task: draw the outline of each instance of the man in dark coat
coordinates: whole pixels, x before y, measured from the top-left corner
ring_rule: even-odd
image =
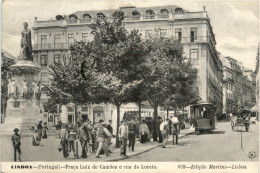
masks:
[[[153,118],[152,122],[153,134],[152,132],[153,137],[153,141],[157,141],[157,137],[156,124],[156,120],[157,119]]]

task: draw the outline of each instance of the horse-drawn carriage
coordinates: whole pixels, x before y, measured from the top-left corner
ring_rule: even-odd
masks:
[[[240,126],[242,130],[243,125],[244,127],[245,125],[245,130],[247,131],[249,130],[250,122],[251,111],[247,110],[243,110],[237,115],[233,115],[231,118],[231,127],[234,132],[236,126],[238,131],[238,127]]]

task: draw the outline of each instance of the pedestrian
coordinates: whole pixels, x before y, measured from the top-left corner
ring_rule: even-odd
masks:
[[[56,130],[58,131],[58,137],[61,138],[61,133],[60,135],[61,131],[62,121],[59,119],[56,126]]]
[[[21,162],[21,147],[20,149],[21,143],[21,135],[19,133],[19,129],[17,128],[14,129],[14,134],[12,135],[11,140],[13,145],[14,151],[14,161],[16,161],[17,157],[17,153],[16,155],[17,151],[19,155],[18,156],[19,161]]]
[[[106,138],[110,137],[113,135],[107,130],[106,125],[104,122],[102,122],[100,128],[99,128],[97,133],[98,139],[97,137],[98,142],[99,142],[97,151],[96,152],[96,158],[100,158],[99,156],[102,149],[104,150],[104,152],[108,158],[109,153],[108,155],[107,146],[107,142]]]
[[[134,118],[132,117],[130,122],[129,123],[129,131],[128,133],[129,143],[128,147],[130,152],[130,147],[132,152],[133,150],[134,152],[135,140],[135,135],[136,137],[135,133],[137,129],[137,127],[134,121]]]
[[[172,127],[173,129],[172,124],[172,120],[171,122],[172,116],[170,116],[169,123],[169,132],[170,134],[169,135],[173,134],[172,133]]]
[[[70,156],[70,152],[73,151],[74,157],[75,159],[76,157],[75,142],[77,133],[75,128],[69,128],[69,130],[68,130],[66,138],[68,142],[68,146],[69,154]]]
[[[161,117],[157,117],[156,123],[156,127],[157,137],[159,137],[159,139],[158,143],[162,143],[162,139],[163,141],[162,136],[160,129],[160,126],[162,122],[162,121]]]
[[[88,145],[89,141],[90,143],[91,133],[87,126],[88,126],[88,122],[83,122],[82,120],[81,125],[79,128],[79,138],[81,145],[82,149],[81,152],[82,150],[81,157],[83,158],[87,158]]]
[[[174,141],[175,139],[174,138],[176,137],[176,145],[178,145],[178,135],[180,131],[180,124],[178,118],[179,117],[173,117],[171,120],[173,128],[172,129],[172,138],[173,144],[174,146]]]
[[[160,128],[161,133],[163,138],[162,147],[162,148],[166,148],[166,144],[168,140],[169,130],[169,119],[166,119],[165,121],[161,123]]]
[[[41,119],[37,125],[37,133],[41,141],[42,135],[42,122]]]
[[[112,136],[111,137],[108,137],[107,140],[107,144],[108,152],[111,153],[112,153],[111,148],[111,144],[112,144],[111,140]],[[109,123],[106,128],[107,128],[107,129],[111,134],[112,135],[113,135],[113,129],[112,124],[112,120],[109,120]]]
[[[148,142],[150,142],[151,135],[153,132],[152,133],[153,129],[153,126],[151,118],[149,116],[147,123],[147,124],[149,131],[147,139]]]
[[[146,143],[148,137],[149,131],[147,124],[146,125],[145,120],[142,120],[142,122],[139,127],[139,131],[140,143],[144,144],[145,143]]]
[[[65,125],[65,132],[62,136],[61,134],[61,141],[60,142],[62,146],[63,154],[63,155],[66,159],[68,155],[68,140],[67,140],[69,129],[68,125]]]
[[[121,143],[120,154],[120,156],[124,156],[127,157],[126,152],[127,143],[128,135],[129,129],[128,131],[127,120],[125,119],[124,118],[123,123],[119,128],[119,139]]]
[[[43,138],[47,138],[47,133],[48,127],[47,126],[47,122],[44,122],[43,127],[42,125],[43,134],[42,138],[45,139]]]
[[[156,120],[157,119],[153,118],[152,123],[153,129],[152,133],[153,137],[153,140],[154,142],[157,141],[157,137],[156,124]]]

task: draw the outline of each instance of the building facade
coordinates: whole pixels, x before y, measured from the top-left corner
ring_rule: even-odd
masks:
[[[222,92],[222,65],[215,47],[216,43],[215,37],[210,23],[210,19],[205,11],[194,12],[190,12],[177,6],[164,6],[137,8],[133,6],[119,7],[125,14],[124,24],[127,30],[137,29],[142,35],[145,38],[156,32],[164,36],[173,37],[178,40],[183,44],[185,56],[191,59],[194,66],[199,69],[198,86],[201,97],[203,101],[211,102],[217,106],[217,113],[221,114],[223,105],[222,101],[223,97]],[[55,20],[51,20],[39,21],[35,18],[33,33],[34,44],[33,48],[34,52],[34,61],[44,68],[37,78],[44,84],[49,85],[48,74],[48,66],[52,63],[61,59],[66,53],[70,44],[74,43],[75,40],[80,41],[87,41],[93,39],[89,26],[98,19],[103,18],[110,20],[112,13],[118,9],[113,10],[87,11],[79,11],[67,16],[63,15],[57,15]],[[101,111],[105,115],[104,117],[112,118],[116,112],[112,106],[102,105],[102,106],[105,111]],[[88,114],[88,118],[95,122],[94,107],[89,107]]]
[[[223,66],[223,100],[223,113],[237,113],[238,109],[242,106],[249,109],[253,107],[255,105],[256,99],[256,78],[255,73],[251,70],[243,66],[242,62],[236,60],[230,57],[225,57],[221,55],[221,59]]]
[[[8,87],[7,89],[8,84],[8,80],[12,78],[12,76],[11,72],[7,71],[5,71],[2,67],[1,73],[1,107],[1,122],[3,122],[3,118],[5,117],[6,111],[7,102],[8,96],[7,97]],[[14,64],[15,62],[15,57],[13,56],[9,53],[4,50],[1,50],[1,67],[5,66],[9,66]]]
[[[258,47],[256,59],[256,67],[254,73],[255,71],[256,81],[256,102],[254,108],[255,108],[254,110],[257,114],[257,118],[259,121],[259,116],[260,108],[259,103],[260,105],[259,100],[259,96],[260,92],[259,87],[259,44]]]

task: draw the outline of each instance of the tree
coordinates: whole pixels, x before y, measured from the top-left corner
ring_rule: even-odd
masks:
[[[1,67],[1,114],[4,115],[6,111],[7,102],[8,98],[8,85],[7,74],[9,71],[8,67],[10,66],[9,64],[5,63],[3,63]]]
[[[180,71],[181,66],[183,62],[183,49],[181,44],[172,38],[161,37],[159,34],[156,34],[147,39],[145,45],[149,51],[146,57],[146,66],[147,71],[143,73],[143,77],[145,86],[145,94],[149,102],[154,109],[154,117],[156,118],[158,114],[158,106],[162,105],[169,97],[174,91],[176,87],[176,80],[178,76],[182,75]]]
[[[107,102],[114,104],[117,108],[117,121],[116,146],[119,146],[118,132],[120,121],[120,106],[133,100],[132,94],[135,89],[141,84],[142,80],[140,77],[143,69],[142,65],[144,61],[144,55],[145,53],[142,40],[140,35],[138,31],[134,30],[129,33],[127,31],[123,26],[124,13],[121,11],[115,11],[112,16],[113,19],[112,22],[105,18],[101,21],[97,19],[97,22],[91,26],[94,39],[91,43],[92,45],[91,56],[95,57],[96,67],[97,72],[101,74],[99,79],[97,83],[98,97],[100,101]]]
[[[77,107],[82,104],[91,103],[95,97],[94,98],[92,92],[96,91],[95,90],[95,85],[94,83],[96,79],[97,74],[95,72],[95,63],[93,59],[89,54],[89,47],[92,46],[88,43],[81,42],[77,42],[70,46],[68,55],[64,57],[61,61],[50,65],[50,70],[52,85],[48,87],[50,92],[49,93],[50,96],[55,103],[62,103],[67,104],[66,103],[70,102],[74,103],[75,111],[75,118],[74,122],[77,123]],[[84,69],[84,76],[86,80],[82,77],[82,68]],[[84,61],[89,62],[82,67],[81,66]]]

